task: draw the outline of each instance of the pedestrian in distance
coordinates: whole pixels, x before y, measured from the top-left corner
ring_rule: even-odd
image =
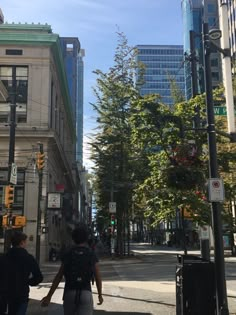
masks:
[[[8,311],[7,315],[25,315],[27,310],[29,298],[30,286],[35,286],[42,282],[43,278],[42,274],[38,265],[36,261],[33,256],[28,253],[26,249],[27,241],[27,235],[20,231],[17,231],[12,234],[11,243],[12,247],[8,251],[8,252],[1,257],[2,261],[1,268],[4,264],[4,278],[1,278],[1,282],[4,287],[4,293],[7,304]]]
[[[68,249],[63,256],[61,265],[59,270],[53,281],[50,289],[47,295],[41,301],[41,306],[48,306],[55,291],[64,276],[65,280],[65,284],[63,298],[64,315],[93,315],[93,301],[91,285],[95,279],[98,295],[98,305],[103,304],[102,289],[102,282],[99,267],[98,260],[94,251],[89,248],[88,241],[88,231],[86,225],[80,224],[72,231],[72,240],[74,241],[75,245]]]

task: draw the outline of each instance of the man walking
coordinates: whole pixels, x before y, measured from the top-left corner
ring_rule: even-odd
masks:
[[[65,285],[63,299],[64,315],[93,315],[93,301],[91,289],[91,281],[95,278],[96,285],[97,287],[99,304],[103,304],[102,289],[102,283],[98,264],[98,260],[94,252],[88,247],[88,233],[87,228],[84,224],[80,224],[72,233],[72,238],[75,244],[75,245],[66,252],[62,258],[62,264],[57,274],[54,279],[51,287],[47,295],[42,299],[41,304],[43,306],[48,306],[52,296],[59,284],[63,276],[65,277]]]
[[[16,231],[13,235],[11,240],[12,246],[6,254],[4,258],[5,264],[6,279],[5,290],[7,299],[8,309],[8,315],[25,315],[27,310],[29,295],[29,286],[35,286],[39,284],[43,279],[42,274],[36,261],[33,256],[28,253],[26,249],[27,239],[27,235],[20,231]]]

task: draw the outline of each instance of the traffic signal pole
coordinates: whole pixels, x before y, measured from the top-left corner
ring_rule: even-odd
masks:
[[[37,232],[36,241],[36,259],[39,264],[40,260],[40,256],[41,236],[41,215],[42,211],[41,209],[42,189],[43,170],[44,164],[44,159],[43,144],[39,143],[39,151],[37,154],[37,158],[36,163],[38,171],[39,180],[38,187],[38,201],[37,220],[37,225],[36,234]]]
[[[8,184],[10,184],[11,173],[12,167],[12,163],[14,163],[15,149],[15,139],[16,119],[16,90],[17,86],[16,75],[16,68],[14,65],[12,68],[12,90],[10,96],[10,130],[9,145],[9,149],[8,170]],[[4,252],[7,252],[11,245],[11,241],[12,229],[8,227],[8,228],[5,229],[4,238]],[[8,215],[10,219],[12,215],[12,211],[11,206],[7,208],[7,215]]]

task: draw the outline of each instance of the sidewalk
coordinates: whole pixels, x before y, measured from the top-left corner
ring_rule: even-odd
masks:
[[[144,243],[131,243],[131,256],[127,257],[111,259],[110,257],[105,257],[101,258],[100,263],[101,269],[104,275],[103,284],[104,300],[104,304],[100,306],[97,305],[97,295],[95,286],[93,286],[93,291],[95,310],[94,315],[160,315],[164,314],[169,315],[176,315],[175,302],[176,304],[175,281],[173,275],[161,278],[151,278],[149,273],[149,278],[145,281],[139,278],[145,265],[151,272],[152,260],[155,261],[155,255],[159,255],[160,259],[160,263],[172,265],[174,267],[177,262],[176,255],[185,253],[181,250],[162,246],[154,246]],[[31,289],[30,297],[31,297],[28,314],[35,315],[47,314],[48,315],[63,315],[62,298],[64,283],[61,283],[53,296],[51,305],[47,308],[41,308],[40,303],[41,298],[46,295],[51,284],[51,279],[59,269],[60,262],[48,263],[42,265],[42,270],[45,276],[45,282],[39,286]],[[228,300],[230,315],[236,315],[236,276],[230,276],[227,280],[228,296]],[[234,265],[236,261],[236,257],[225,257],[227,263],[234,271]],[[187,254],[196,255],[200,255],[200,251],[192,250]],[[130,280],[135,273],[137,276]],[[131,274],[128,278],[124,275]],[[171,255],[172,257],[166,256]]]
[[[164,245],[152,245],[149,243],[131,243],[131,252],[135,255],[151,255],[160,253],[164,254],[177,255],[184,255],[184,250],[178,248],[172,247],[168,247]],[[236,262],[236,256],[231,256],[231,251],[229,250],[225,250],[224,253],[225,262]],[[192,249],[188,249],[187,252],[188,255],[192,255],[201,256],[201,251],[199,250]],[[214,252],[215,251],[211,250],[211,259],[214,260]]]
[[[139,257],[158,254],[166,254],[174,256],[180,255],[184,255],[184,251],[183,250],[172,247],[163,246],[157,245],[152,245],[148,243],[133,243],[131,244],[132,252],[136,257]],[[225,250],[224,255],[225,253],[224,259],[226,264],[229,263],[233,265],[235,264],[234,268],[235,272],[232,276],[232,274],[227,277],[227,273],[226,271],[226,275],[227,293],[228,297],[235,298],[236,300],[236,258],[235,256],[231,256],[231,251],[227,250]],[[201,256],[201,251],[199,250],[187,250],[187,255]],[[211,260],[214,261],[214,252],[215,251],[211,250]],[[232,285],[233,280],[234,281],[235,281],[234,285]],[[235,313],[236,315],[236,311],[235,309]],[[225,268],[226,270],[227,271],[227,268]],[[177,263],[177,258],[176,261]]]

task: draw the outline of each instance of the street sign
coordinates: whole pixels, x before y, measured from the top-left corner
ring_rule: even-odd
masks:
[[[116,213],[116,202],[109,202],[109,213]]]
[[[48,197],[47,208],[52,209],[60,209],[61,207],[61,194],[59,193],[48,193]]]
[[[224,200],[224,189],[223,180],[219,178],[212,178],[208,180],[208,185],[209,197],[209,201],[212,202],[223,202]]]
[[[226,106],[214,106],[214,114],[220,116],[225,116],[227,115],[227,111]]]
[[[210,236],[210,231],[209,226],[204,226],[200,227],[200,239],[203,240],[209,240]]]
[[[17,165],[14,163],[11,164],[11,168],[10,183],[11,183],[16,185],[17,183]]]

